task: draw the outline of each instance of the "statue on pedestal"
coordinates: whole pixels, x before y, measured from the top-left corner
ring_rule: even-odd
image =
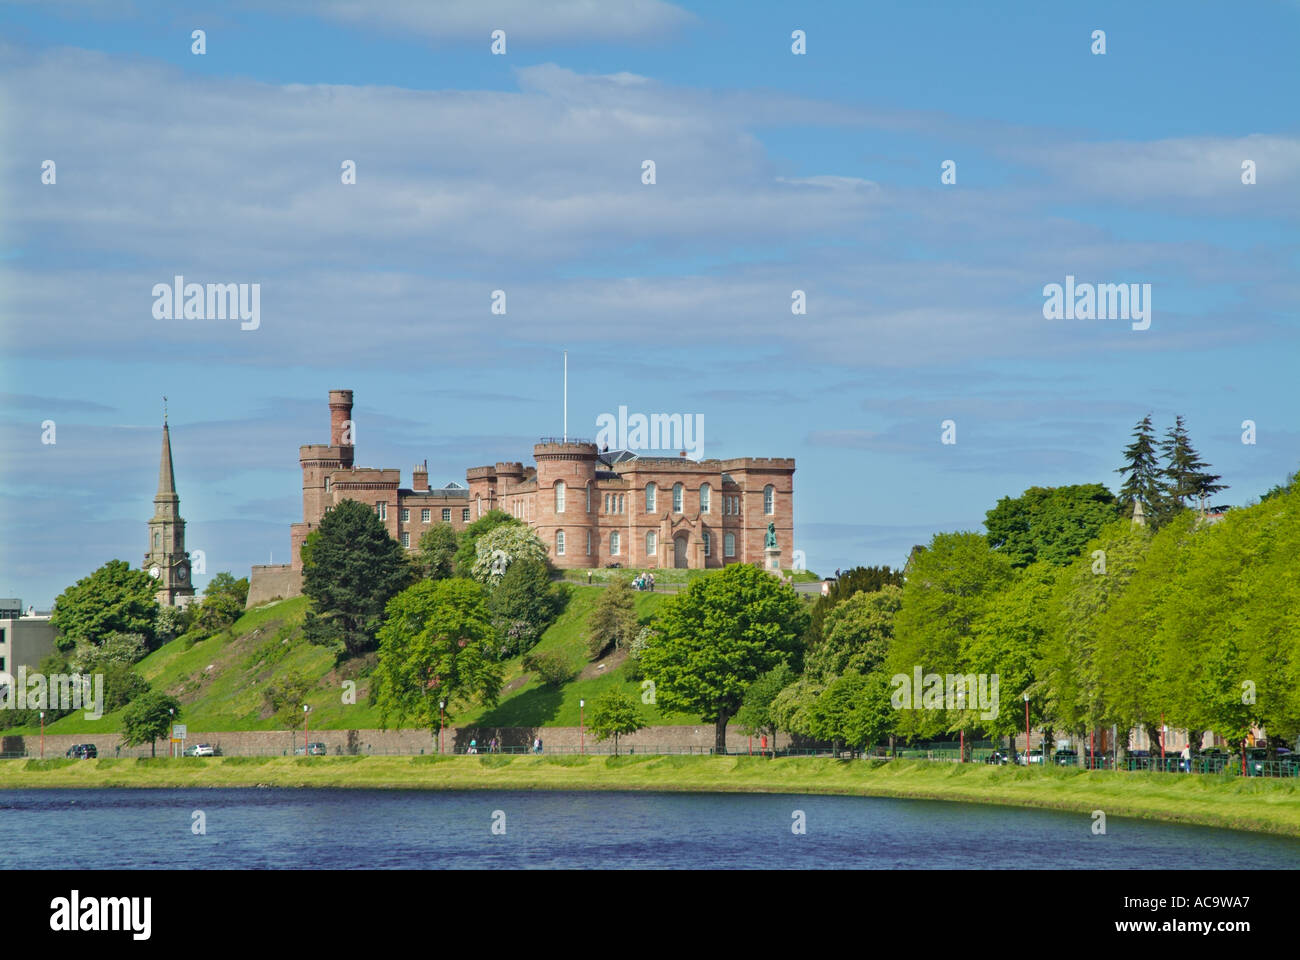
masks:
[[[769,522],[766,535],[765,544],[765,549],[775,548],[777,545],[776,535],[774,522]]]

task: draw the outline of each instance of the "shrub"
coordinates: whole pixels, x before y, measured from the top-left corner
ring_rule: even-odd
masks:
[[[546,685],[557,686],[564,683],[573,677],[575,671],[564,657],[552,652],[537,654],[530,654],[524,657],[522,664],[524,668],[534,674]]]

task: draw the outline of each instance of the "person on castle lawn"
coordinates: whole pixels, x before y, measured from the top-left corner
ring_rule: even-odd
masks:
[[[655,588],[655,578],[653,573],[649,573],[649,587],[652,592]]]
[[[533,743],[533,751],[535,754],[540,753],[541,749],[541,741],[539,737],[535,737]]]
[[[472,739],[466,754],[477,754],[476,740]]]
[[[1190,772],[1191,768],[1190,762],[1191,758],[1191,753],[1190,740],[1184,747],[1181,754],[1184,772]]]
[[[592,572],[591,570],[588,570],[588,584],[591,585],[593,577]]]

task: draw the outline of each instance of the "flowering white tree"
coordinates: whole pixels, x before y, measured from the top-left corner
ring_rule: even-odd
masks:
[[[520,559],[531,558],[547,563],[549,559],[547,547],[530,527],[514,524],[506,524],[492,530],[478,539],[476,543],[476,559],[472,569],[474,579],[493,588],[500,582],[510,564]]]

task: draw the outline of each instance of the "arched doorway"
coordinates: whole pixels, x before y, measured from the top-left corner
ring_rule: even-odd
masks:
[[[673,539],[674,554],[674,568],[688,568],[687,551],[688,538],[686,534],[680,534]]]

